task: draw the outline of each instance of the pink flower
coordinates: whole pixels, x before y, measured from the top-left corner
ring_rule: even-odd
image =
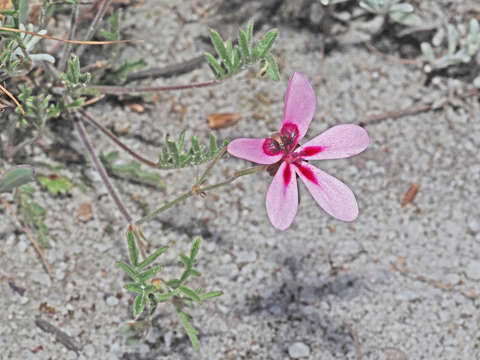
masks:
[[[369,143],[369,138],[367,132],[359,126],[352,124],[337,125],[319,135],[302,146],[297,145],[305,135],[315,112],[316,104],[316,96],[306,77],[302,73],[295,72],[290,80],[286,92],[283,122],[280,131],[269,138],[258,139],[250,138],[236,139],[229,144],[227,150],[231,155],[260,164],[271,165],[269,169],[277,169],[266,196],[266,206],[268,216],[273,226],[281,230],[287,229],[293,221],[297,211],[298,203],[297,175],[303,182],[317,203],[330,215],[340,220],[347,221],[353,221],[358,215],[358,206],[353,192],[342,182],[310,164],[308,161],[315,160],[345,158],[355,155],[366,149]]]

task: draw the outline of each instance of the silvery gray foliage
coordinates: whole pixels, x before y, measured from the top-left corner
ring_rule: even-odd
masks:
[[[51,63],[55,63],[55,58],[48,54],[42,53],[32,54],[31,52],[35,46],[42,38],[35,36],[27,34],[21,33],[20,37],[27,53],[33,62],[46,61]],[[15,59],[23,58],[24,54],[19,43],[14,48],[12,53],[12,57],[15,61]],[[20,30],[26,30],[30,32],[35,32],[34,26],[32,24],[28,24],[27,28],[22,24],[19,25]],[[41,30],[36,33],[44,35],[48,32],[45,30]]]
[[[404,2],[400,2],[400,0],[364,0],[359,2],[360,6],[369,12],[379,15],[388,16],[394,21],[403,25],[410,26],[420,25],[422,19],[414,12],[414,8],[411,4]],[[332,5],[348,1],[349,0],[319,0],[324,5]]]
[[[370,12],[380,15],[387,15],[394,21],[403,25],[409,26],[413,26],[421,24],[421,18],[414,12],[414,8],[411,4],[404,2],[400,2],[400,0],[364,0],[359,3],[361,7]]]
[[[328,5],[332,5],[348,1],[350,0],[320,0],[321,3],[326,6]]]
[[[433,46],[429,43],[425,42],[421,44],[421,48],[424,60],[429,64],[425,69],[427,72],[445,68],[449,66],[468,63],[472,60],[473,56],[479,52],[480,48],[480,29],[479,22],[475,19],[471,19],[469,27],[469,32],[466,34],[458,31],[453,25],[449,24],[447,26],[447,42],[448,50],[446,54],[437,58]]]

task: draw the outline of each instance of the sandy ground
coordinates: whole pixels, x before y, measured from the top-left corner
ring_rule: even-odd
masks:
[[[351,159],[317,162],[318,166],[347,183],[357,195],[361,215],[352,225],[339,222],[324,214],[301,184],[299,212],[290,230],[279,233],[268,223],[263,199],[270,180],[268,174],[258,174],[238,180],[234,185],[201,198],[190,200],[168,212],[143,228],[156,247],[176,240],[176,245],[161,260],[170,265],[165,274],[179,274],[178,254],[188,248],[194,235],[204,236],[198,267],[206,275],[197,283],[210,289],[222,289],[225,295],[203,305],[194,312],[194,323],[200,330],[200,351],[195,354],[170,305],[159,308],[155,326],[142,344],[130,348],[116,330],[131,318],[131,294],[122,289],[124,275],[114,262],[126,259],[122,219],[92,168],[86,172],[94,179],[94,188],[84,193],[76,186],[69,197],[57,198],[37,192],[37,197],[48,209],[47,222],[54,240],[46,255],[56,274],[50,281],[32,247],[3,211],[0,223],[0,343],[1,359],[289,359],[296,351],[305,354],[304,359],[358,359],[353,335],[357,336],[363,359],[480,359],[480,221],[479,102],[470,99],[464,108],[447,107],[431,112],[366,125],[372,142],[367,151]],[[141,115],[109,101],[90,109],[106,125],[128,122],[133,129],[123,140],[155,159],[155,143],[184,129],[206,140],[209,130],[206,115],[215,112],[237,112],[242,118],[234,127],[218,131],[219,138],[267,135],[277,130],[281,120],[286,83],[294,71],[304,72],[311,81],[317,94],[318,109],[306,138],[311,138],[336,123],[359,123],[366,115],[411,107],[418,101],[436,100],[455,88],[466,89],[466,83],[440,78],[427,87],[422,71],[386,60],[358,45],[334,50],[324,58],[317,44],[319,34],[282,26],[275,52],[281,65],[281,82],[255,79],[249,72],[237,81],[228,81],[215,88],[161,94]],[[123,55],[135,58],[143,56],[150,65],[162,66],[197,56],[196,34],[208,32],[205,23],[182,24],[172,13],[172,1],[145,0],[145,5],[127,10],[125,24],[127,34],[147,41],[135,47],[127,47]],[[151,210],[193,185],[194,169],[165,172],[166,192],[154,191],[122,181],[115,181],[130,211],[139,217],[143,214],[139,204],[146,200]],[[69,350],[35,325],[36,316],[47,321],[73,337],[81,351]],[[227,159],[216,168],[210,181],[217,181],[250,164],[236,159]],[[211,78],[205,66],[175,79],[155,80],[155,84],[184,83]],[[81,203],[93,203],[93,219],[85,224],[74,218]],[[420,184],[419,193],[413,202],[402,208],[401,199],[414,180]],[[112,151],[115,147],[89,127],[97,151]],[[11,290],[8,281],[26,289],[23,297]],[[63,173],[72,177],[80,175],[79,167]],[[36,160],[46,160],[38,151]],[[392,263],[409,273],[395,270]],[[188,2],[179,8],[188,11]],[[81,143],[71,144],[81,150]]]

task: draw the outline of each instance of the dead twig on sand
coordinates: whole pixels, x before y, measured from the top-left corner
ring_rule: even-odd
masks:
[[[46,321],[37,317],[35,321],[36,326],[42,330],[55,336],[55,340],[62,344],[68,349],[78,353],[82,350],[82,346],[75,340],[70,336],[58,328]]]
[[[356,331],[351,324],[343,323],[342,326],[346,329],[347,329],[354,342],[356,353],[357,360],[362,360],[362,355],[361,350],[360,343],[357,332]]]
[[[396,110],[387,112],[380,114],[374,115],[370,115],[363,118],[360,122],[360,124],[365,125],[375,123],[389,119],[396,119],[407,116],[414,115],[420,113],[434,110],[451,103],[454,105],[459,102],[455,100],[461,100],[480,95],[480,90],[475,89],[468,92],[459,95],[454,98],[445,98],[442,102],[438,102],[425,104],[418,104],[405,109]]]
[[[476,294],[472,292],[469,292],[465,290],[456,290],[454,284],[446,284],[436,280],[427,277],[421,274],[419,274],[411,270],[406,268],[402,265],[392,262],[391,264],[393,268],[405,277],[411,279],[425,283],[434,287],[441,290],[450,292],[454,291],[460,294],[466,298],[472,300],[474,300],[478,298],[480,294]]]
[[[31,232],[28,228],[22,225],[22,223],[17,214],[11,205],[2,197],[0,197],[0,202],[2,202],[9,211],[14,219],[18,222],[29,239],[33,245],[40,257],[50,277],[53,278],[53,271],[48,262],[35,238]]]

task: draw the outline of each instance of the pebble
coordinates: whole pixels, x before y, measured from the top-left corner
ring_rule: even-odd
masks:
[[[237,263],[246,263],[255,262],[256,258],[256,253],[254,252],[249,252],[243,251],[239,253],[238,254],[236,259]]]
[[[50,287],[51,285],[51,280],[47,273],[40,272],[33,272],[31,276],[31,279],[35,282],[37,282],[41,284],[47,286],[45,287]]]
[[[473,80],[473,84],[475,86],[473,87],[480,88],[480,76],[478,76]]]
[[[171,345],[174,337],[174,333],[170,331],[169,331],[165,333],[163,337],[165,345],[165,347],[167,351],[170,350]]]
[[[216,246],[215,242],[211,241],[209,243],[208,241],[205,247],[208,253],[209,252],[214,252],[216,248]]]
[[[297,342],[292,344],[291,344],[288,349],[289,356],[294,359],[297,359],[307,357],[310,355],[310,348],[305,344],[301,342]]]
[[[25,250],[26,250],[28,246],[27,242],[26,242],[22,240],[20,241],[19,241],[17,246],[19,251],[21,252],[25,252]]]
[[[410,290],[406,290],[396,294],[395,299],[399,301],[412,301],[417,300],[421,297],[415,292]]]
[[[471,280],[480,281],[480,261],[474,261],[476,260],[472,261],[467,265],[465,272],[467,277],[471,279]]]
[[[106,300],[107,305],[111,306],[115,306],[119,304],[119,301],[117,297],[113,296],[109,296]]]
[[[23,296],[21,297],[20,298],[19,302],[22,306],[23,305],[27,304],[29,300],[28,297],[24,296]]]
[[[70,350],[67,354],[67,359],[69,360],[73,360],[78,358],[77,354],[74,351]]]
[[[305,288],[301,290],[300,295],[300,302],[308,304],[313,304],[317,301],[318,297],[315,293],[314,289],[310,287],[309,288]]]
[[[480,231],[480,220],[473,218],[474,219],[470,219],[468,223],[469,230],[473,232],[474,233],[479,233]]]
[[[455,273],[450,273],[445,276],[445,280],[446,284],[452,285],[456,285],[456,284],[460,283],[461,279],[459,275]]]
[[[7,239],[6,244],[6,245],[11,246],[15,242],[16,238],[15,234],[10,234]]]

